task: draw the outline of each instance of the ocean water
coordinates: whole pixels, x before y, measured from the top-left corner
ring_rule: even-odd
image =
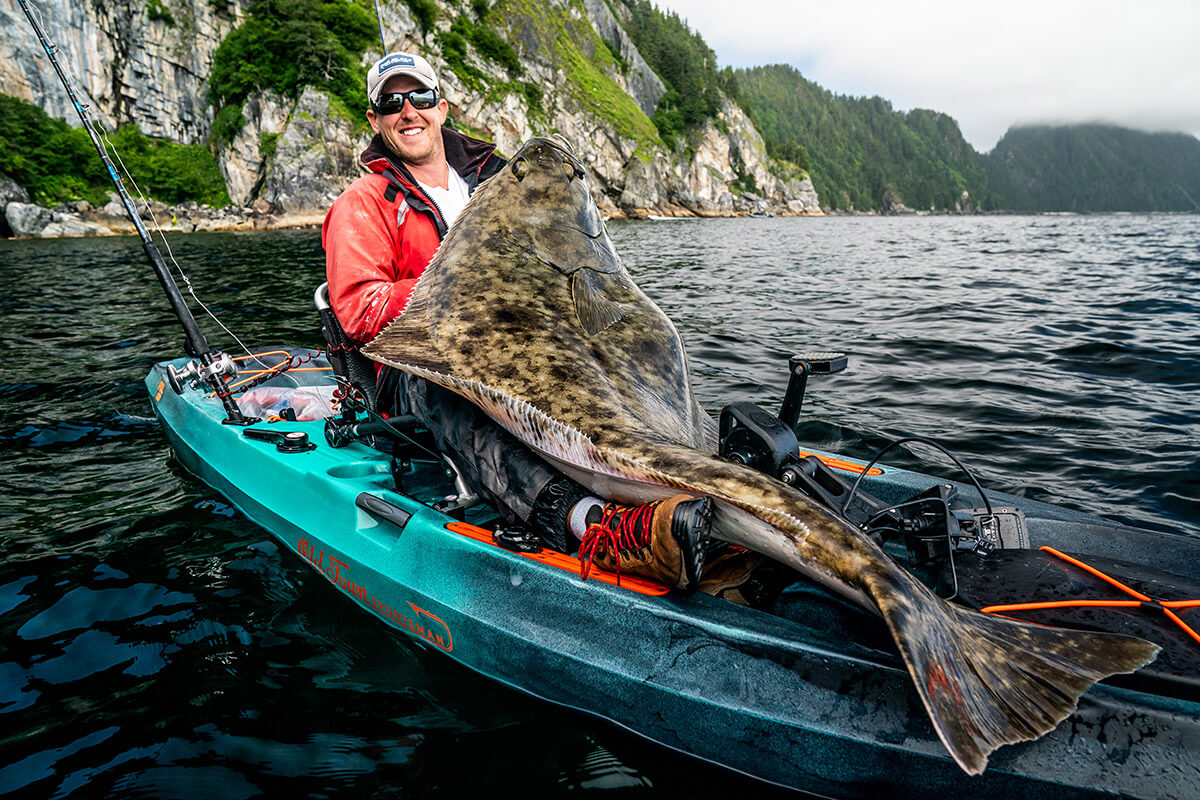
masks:
[[[772,794],[750,781],[648,744],[627,733],[503,689],[424,649],[365,614],[179,466],[152,418],[141,380],[156,360],[181,354],[183,340],[136,239],[0,241],[0,797],[182,798],[459,796],[468,793],[606,796]],[[916,434],[938,440],[965,461],[985,485],[1183,536],[1200,534],[1200,216],[1005,217],[696,220],[612,223],[609,230],[632,275],[675,321],[688,347],[697,394],[711,412],[736,399],[776,409],[784,391],[789,354],[838,349],[851,355],[847,372],[811,381],[800,436],[814,446],[868,458],[894,438]],[[318,233],[305,232],[171,236],[171,248],[204,302],[230,333],[206,316],[200,322],[214,344],[320,343],[311,292],[324,276]],[[918,447],[887,460],[950,476],[950,462]]]

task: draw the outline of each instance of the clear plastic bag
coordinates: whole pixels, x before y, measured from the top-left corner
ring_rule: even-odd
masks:
[[[237,398],[237,405],[244,415],[265,418],[282,416],[284,409],[291,408],[295,414],[295,419],[301,421],[325,419],[338,413],[333,400],[336,385],[315,386],[287,387],[261,386],[248,390]]]

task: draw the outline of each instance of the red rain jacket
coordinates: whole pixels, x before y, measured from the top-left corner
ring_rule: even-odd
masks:
[[[371,173],[360,177],[337,198],[326,215],[322,231],[330,304],[349,338],[360,345],[370,341],[383,327],[401,313],[415,284],[435,252],[447,228],[435,203],[427,197],[402,161],[390,151],[377,134],[359,159]],[[507,162],[494,153],[494,145],[443,128],[443,140],[448,163],[465,181],[470,193],[483,181],[500,170]]]

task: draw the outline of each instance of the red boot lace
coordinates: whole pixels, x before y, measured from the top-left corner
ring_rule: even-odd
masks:
[[[588,526],[579,549],[580,569],[581,578],[586,580],[590,573],[595,555],[612,554],[619,586],[621,572],[620,567],[621,553],[645,548],[649,545],[652,516],[662,501],[625,509],[618,513],[616,504],[605,504],[601,520]],[[615,527],[612,520],[619,514]]]

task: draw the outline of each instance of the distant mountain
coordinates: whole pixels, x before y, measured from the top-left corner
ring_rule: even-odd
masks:
[[[1089,125],[1017,127],[1009,130],[992,152],[983,158],[992,190],[1003,199],[1004,207],[1020,211],[1200,211],[1200,138],[1180,133],[1149,133],[1105,125]]]
[[[760,131],[772,157],[793,161],[809,171],[823,205],[835,209],[898,210],[901,204],[915,210],[962,210],[995,207],[988,192],[988,177],[979,155],[964,139],[955,120],[942,113],[921,109],[899,113],[882,97],[860,98],[837,95],[804,78],[798,70],[786,64],[736,70],[736,97]]]
[[[1200,211],[1200,140],[1187,134],[1147,133],[1103,124],[1012,128],[990,154],[979,154],[964,140],[956,122],[946,114],[920,109],[901,113],[880,97],[860,98],[836,95],[806,79],[792,66],[775,65],[735,71],[737,99],[763,135],[769,154],[808,169],[823,206],[827,208],[896,211],[906,207],[917,210],[1110,211]]]

